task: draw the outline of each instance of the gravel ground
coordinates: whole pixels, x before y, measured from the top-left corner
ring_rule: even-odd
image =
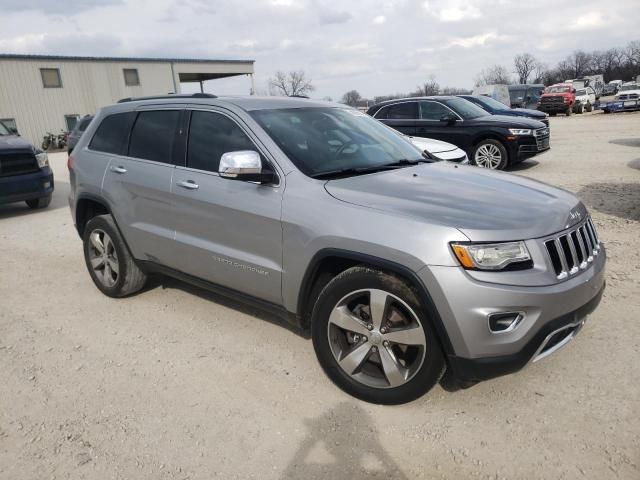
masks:
[[[69,186],[64,154],[51,155],[57,181],[54,202],[46,211],[30,212],[20,204],[0,208],[0,479],[285,479],[445,478],[524,479],[640,479],[640,302],[638,295],[640,280],[640,170],[640,114],[597,114],[552,118],[552,151],[521,165],[516,172],[577,192],[589,207],[609,252],[608,285],[603,302],[576,340],[560,352],[520,372],[451,394],[438,387],[418,401],[397,408],[368,405],[343,394],[325,377],[315,359],[311,342],[278,324],[272,317],[172,280],[162,280],[143,293],[124,300],[109,300],[94,287],[85,269],[80,241],[74,230],[66,203]]]

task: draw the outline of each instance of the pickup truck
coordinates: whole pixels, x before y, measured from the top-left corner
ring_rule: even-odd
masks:
[[[591,112],[596,101],[596,93],[592,87],[586,87],[584,88],[580,88],[576,90],[574,107],[573,108],[573,112],[576,113],[581,114],[585,112]]]
[[[568,116],[572,115],[576,99],[576,90],[571,83],[559,83],[546,88],[540,99],[539,110],[549,114],[550,116],[554,116],[559,113],[563,113]]]
[[[629,82],[621,86],[613,101],[600,106],[604,113],[609,113],[621,111],[628,111],[640,109],[640,84]]]

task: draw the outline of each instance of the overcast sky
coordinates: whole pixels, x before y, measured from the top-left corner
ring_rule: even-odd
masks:
[[[594,50],[626,45],[630,40],[640,40],[640,0],[617,0],[612,2],[586,0],[549,0],[398,1],[255,0],[248,2],[219,0],[0,0],[0,52],[109,56],[142,56],[255,59],[257,90],[266,92],[268,78],[277,70],[306,70],[317,89],[312,96],[340,98],[345,91],[356,88],[364,97],[410,91],[432,74],[442,86],[472,87],[475,74],[485,66],[500,62],[511,70],[514,53],[530,52],[551,65],[576,49]],[[208,81],[206,90],[218,93],[247,93],[249,85],[245,78]]]

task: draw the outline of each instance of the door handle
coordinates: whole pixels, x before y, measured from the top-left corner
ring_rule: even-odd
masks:
[[[195,190],[199,188],[199,185],[197,184],[193,181],[189,180],[187,181],[178,182],[177,185],[183,188],[185,188],[191,190]]]
[[[127,171],[124,167],[120,166],[113,166],[109,168],[111,169],[110,170],[115,173],[122,174],[126,173]]]

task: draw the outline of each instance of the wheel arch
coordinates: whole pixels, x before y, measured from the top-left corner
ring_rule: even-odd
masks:
[[[99,215],[108,214],[113,215],[109,204],[103,199],[94,195],[88,194],[81,194],[78,199],[75,206],[75,223],[76,229],[80,237],[83,238],[85,226],[94,217]]]
[[[438,338],[439,343],[446,356],[454,353],[447,331],[432,298],[423,282],[415,272],[404,265],[382,258],[358,252],[328,248],[318,251],[312,258],[303,277],[297,303],[297,314],[300,325],[307,330],[310,326],[311,310],[313,306],[312,299],[317,296],[327,283],[336,275],[349,268],[356,266],[369,266],[397,276],[414,288],[418,294],[420,302],[426,310]]]

